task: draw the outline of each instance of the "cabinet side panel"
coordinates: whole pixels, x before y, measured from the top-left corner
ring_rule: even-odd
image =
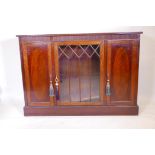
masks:
[[[26,92],[26,78],[24,68],[24,56],[23,52],[24,54],[24,49],[22,45],[23,45],[22,42],[21,38],[19,38],[19,42],[20,54],[21,68],[22,74],[23,85],[24,95],[25,105],[28,106],[28,100]]]
[[[132,96],[133,104],[136,105],[137,105],[137,101],[138,87],[138,77],[139,61],[139,49],[140,41],[138,38],[137,40],[133,40],[132,43],[132,48],[133,52],[132,57],[132,80],[131,78],[132,82],[131,80],[132,84]]]

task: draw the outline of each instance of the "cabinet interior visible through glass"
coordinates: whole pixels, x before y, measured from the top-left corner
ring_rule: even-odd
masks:
[[[98,44],[92,45],[93,44],[89,44],[87,45],[64,45],[58,46],[59,66],[60,87],[60,95],[59,100],[62,102],[95,102],[100,100],[100,51],[100,47]]]

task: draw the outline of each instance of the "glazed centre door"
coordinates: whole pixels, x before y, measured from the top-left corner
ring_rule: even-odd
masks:
[[[56,103],[59,105],[100,105],[104,104],[105,93],[104,78],[105,73],[104,70],[104,44],[99,41],[76,41],[72,42],[67,42],[55,43],[54,48],[54,56],[55,74],[54,79],[55,89]]]

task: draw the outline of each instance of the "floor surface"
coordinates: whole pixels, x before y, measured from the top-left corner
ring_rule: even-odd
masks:
[[[19,100],[7,99],[7,101],[0,101],[0,129],[5,128],[12,129],[16,128],[25,129],[45,129],[56,128],[61,129],[70,128],[74,129],[80,128],[84,129],[85,128],[101,129],[106,128],[104,129],[119,128],[134,128],[132,129],[139,128],[155,128],[155,103],[141,103],[139,107],[140,111],[138,116],[38,116],[24,117],[23,114],[23,108],[24,102]]]

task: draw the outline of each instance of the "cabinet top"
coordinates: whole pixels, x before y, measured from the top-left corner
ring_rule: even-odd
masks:
[[[47,37],[52,36],[50,37],[55,36],[87,36],[87,35],[91,36],[95,36],[96,34],[96,36],[101,35],[128,35],[132,34],[130,35],[135,34],[141,34],[144,32],[108,32],[104,33],[83,33],[69,34],[44,34],[30,35],[16,35],[17,37],[21,37],[32,36],[30,37],[43,36],[41,37],[45,36],[43,37],[49,36]]]

